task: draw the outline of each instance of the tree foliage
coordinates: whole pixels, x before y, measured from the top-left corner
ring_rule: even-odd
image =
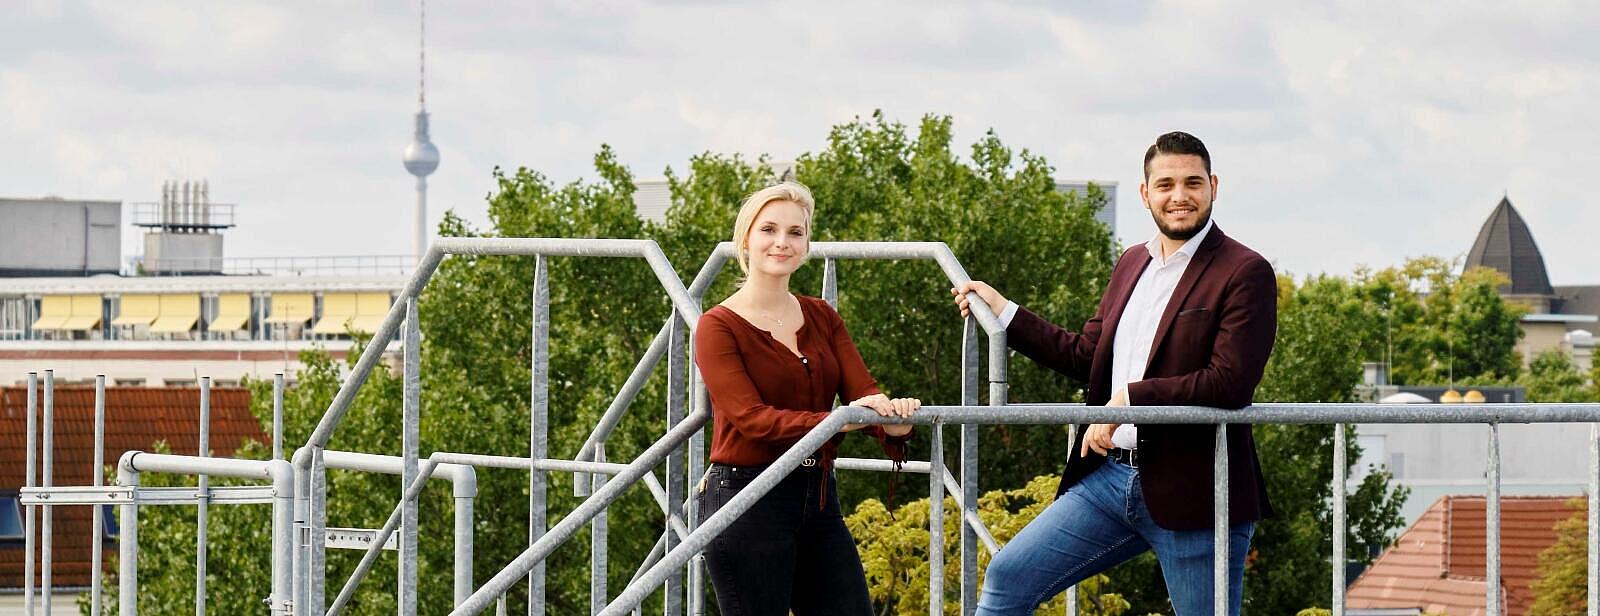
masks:
[[[929,558],[929,499],[924,498],[899,506],[892,515],[881,501],[873,499],[864,500],[846,520],[846,524],[856,538],[874,603],[887,609],[879,613],[909,616],[928,614],[930,569]],[[999,543],[1004,545],[1054,501],[1059,475],[1043,475],[1033,479],[1021,488],[994,490],[983,494],[978,501],[980,517]],[[1115,589],[1107,575],[1097,575],[1078,585],[1080,616],[1116,616],[1129,611],[1130,605]],[[954,498],[944,498],[944,588],[953,592],[960,588],[959,542],[962,526],[959,515],[960,507]],[[1037,611],[1042,614],[1064,614],[1065,593],[1045,602]],[[978,558],[980,582],[993,555],[980,547]],[[946,599],[943,612],[949,616],[959,615],[959,603]]]
[[[1556,524],[1557,542],[1539,554],[1535,580],[1530,587],[1535,597],[1529,611],[1529,616],[1560,616],[1585,613],[1586,608],[1588,564],[1587,559],[1587,524],[1586,505],[1583,499],[1574,499],[1568,503],[1574,510],[1574,515]]]
[[[1028,151],[1012,151],[991,131],[958,155],[949,117],[926,116],[912,129],[877,114],[833,128],[823,149],[798,157],[794,173],[817,195],[816,240],[943,240],[974,278],[992,282],[1013,299],[1059,323],[1073,327],[1089,319],[1107,282],[1116,249],[1108,230],[1092,218],[1107,198],[1094,186],[1084,195],[1058,193],[1049,163]],[[1477,273],[1455,277],[1436,259],[1354,278],[1280,283],[1281,335],[1259,400],[1343,401],[1389,323],[1400,375],[1427,380],[1445,367],[1493,375],[1515,370],[1506,358],[1515,339],[1515,312],[1479,290],[1494,280]],[[444,261],[420,300],[423,376],[422,452],[449,450],[521,457],[528,452],[533,258],[455,256]],[[772,178],[768,160],[710,153],[694,156],[683,171],[666,170],[672,203],[663,224],[641,220],[634,211],[634,176],[608,147],[600,148],[593,179],[560,184],[531,169],[498,170],[487,201],[490,226],[479,230],[451,212],[439,229],[446,236],[651,238],[658,242],[684,281],[691,280],[715,245],[728,238],[740,200]],[[552,457],[573,456],[672,310],[650,270],[640,260],[551,258],[550,273],[549,442]],[[887,391],[937,404],[960,404],[961,321],[949,300],[947,277],[931,262],[839,262],[840,309],[875,376]],[[1326,595],[1330,427],[1260,427],[1257,434],[1279,517],[1260,526],[1247,584],[1252,612],[1292,613]],[[984,495],[984,517],[1004,540],[1053,496],[1054,478],[1068,442],[1063,426],[997,426],[980,429],[980,484],[1004,488]],[[892,520],[879,500],[887,483],[882,475],[845,472],[839,490],[861,542],[878,600],[895,610],[926,609],[926,581],[918,599],[915,578],[916,549],[926,550],[927,500],[900,506]],[[265,548],[248,542],[247,528],[268,529],[266,507],[212,508],[212,555],[229,567],[213,569],[217,614],[256,610],[267,585]],[[475,569],[479,583],[526,546],[528,480],[525,472],[480,471]],[[399,376],[379,369],[357,397],[330,448],[392,454],[399,451]],[[609,590],[623,587],[665,524],[660,510],[644,490],[632,490],[611,509]],[[422,496],[421,612],[435,615],[449,610],[449,545],[429,537],[450,537],[448,487],[435,484]],[[379,527],[393,507],[400,488],[396,478],[330,472],[330,526]],[[289,445],[303,443],[340,385],[347,366],[312,352],[286,403]],[[1152,558],[1112,570],[1082,605],[1132,613],[1165,610],[1165,592]],[[192,511],[146,508],[142,570],[180,572],[192,553]],[[606,444],[610,461],[630,461],[663,432],[666,391],[659,367]],[[1353,553],[1383,542],[1394,527],[1400,498],[1381,473],[1369,476],[1350,499]],[[588,546],[581,533],[548,560],[549,613],[581,613],[589,602]],[[1081,401],[1083,386],[1025,360],[1010,363],[1010,401]],[[141,584],[142,605],[159,614],[192,606],[192,579],[175,574]],[[357,596],[356,613],[393,612],[394,556],[386,554]],[[576,506],[571,475],[553,474],[549,494],[552,521]],[[330,596],[354,568],[358,553],[329,551]],[[802,267],[792,285],[798,293],[819,294],[822,263]],[[721,273],[705,297],[707,306],[733,290],[737,269]],[[847,438],[845,455],[880,457],[870,438]],[[257,416],[270,412],[267,384],[254,382]],[[912,457],[926,456],[928,440],[924,431],[913,443]],[[511,593],[512,611],[521,610],[526,597],[520,584]],[[1420,280],[1448,294],[1415,291]],[[959,525],[951,508],[946,527],[952,534]],[[954,450],[956,430],[948,430],[946,450]],[[1449,334],[1431,333],[1448,322]]]

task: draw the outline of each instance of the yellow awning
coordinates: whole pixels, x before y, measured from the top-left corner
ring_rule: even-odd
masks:
[[[160,295],[160,315],[150,327],[151,333],[185,333],[191,331],[197,323],[200,315],[200,297],[196,294],[184,294],[180,295]]]
[[[368,333],[374,333],[381,325],[391,306],[389,293],[383,292],[374,292],[372,293],[360,293],[357,297],[357,312],[350,322],[350,329],[357,332]]]
[[[269,324],[288,324],[303,323],[310,320],[314,315],[314,296],[310,293],[274,293],[271,297],[271,312],[265,322]]]
[[[250,317],[250,295],[243,293],[232,293],[230,294],[220,294],[217,299],[217,314],[208,327],[208,331],[217,332],[228,332],[244,330],[248,325]]]
[[[341,334],[346,332],[346,326],[357,314],[358,301],[356,293],[324,293],[322,316],[313,329],[312,333],[325,334]]]
[[[159,295],[125,295],[121,297],[119,314],[111,323],[115,326],[140,325],[148,325],[157,319],[160,315],[160,306]]]
[[[47,296],[42,297],[40,315],[32,325],[32,329],[39,330],[50,330],[59,329],[71,316],[71,296]]]
[[[61,324],[53,328],[68,331],[82,331],[91,329],[99,325],[102,317],[102,300],[100,295],[68,295],[71,313]]]

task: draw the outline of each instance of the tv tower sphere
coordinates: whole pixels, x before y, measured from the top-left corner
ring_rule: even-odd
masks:
[[[403,162],[406,169],[409,173],[420,178],[433,173],[438,167],[440,160],[440,156],[437,148],[431,141],[428,128],[428,113],[424,111],[419,111],[416,116],[416,128],[413,140],[406,147],[404,151]]]

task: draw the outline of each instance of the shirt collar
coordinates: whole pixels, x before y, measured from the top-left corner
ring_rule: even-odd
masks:
[[[1161,236],[1159,232],[1153,238],[1146,242],[1145,246],[1155,263],[1161,266],[1180,254],[1191,259],[1212,228],[1215,221],[1208,219],[1206,225],[1194,236],[1185,242],[1181,247],[1164,261],[1162,257]]]

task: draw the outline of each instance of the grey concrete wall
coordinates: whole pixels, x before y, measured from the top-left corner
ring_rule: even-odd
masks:
[[[144,267],[149,272],[213,273],[222,271],[223,236],[215,233],[181,233],[158,232],[144,234]]]
[[[45,275],[59,276],[117,272],[120,268],[121,215],[122,203],[114,201],[73,201],[50,199],[0,199],[0,274],[14,276]]]

